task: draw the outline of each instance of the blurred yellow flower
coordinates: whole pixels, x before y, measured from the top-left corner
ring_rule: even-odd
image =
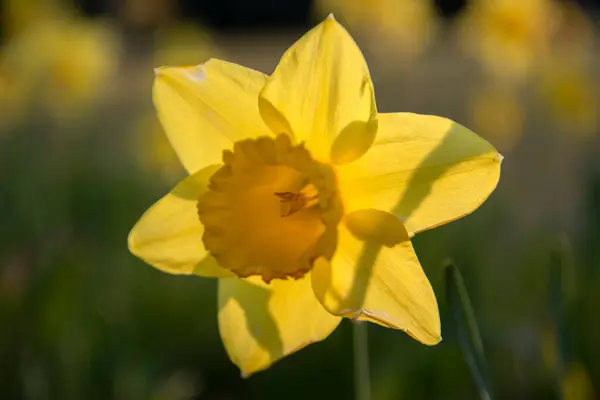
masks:
[[[516,79],[527,77],[542,57],[548,53],[552,35],[556,28],[556,23],[559,16],[559,11],[554,0],[474,0],[468,4],[465,12],[459,20],[459,38],[465,49],[471,52],[475,57],[479,59],[488,72],[497,77]]]
[[[374,40],[374,50],[379,49],[386,54],[388,58],[395,53],[409,59],[419,55],[428,47],[437,29],[437,15],[433,0],[375,0],[371,1],[361,0],[318,0],[315,4],[318,15],[326,15],[334,12],[346,25],[360,33]]]
[[[544,364],[551,373],[556,374],[560,366],[559,363],[559,358],[558,339],[556,333],[556,331],[553,326],[545,326],[540,332],[540,345],[541,357]]]
[[[469,130],[445,118],[405,113],[378,113],[371,79],[363,56],[349,34],[330,16],[288,48],[271,77],[238,65],[214,59],[194,67],[169,67],[156,70],[154,102],[167,136],[190,175],[147,211],[129,233],[129,251],[165,273],[219,277],[219,330],[229,356],[246,376],[270,366],[274,361],[328,336],[344,317],[363,320],[404,331],[426,345],[440,342],[440,321],[435,295],[411,245],[410,236],[469,214],[485,201],[498,182],[502,157],[488,143]]]
[[[144,114],[134,122],[135,125],[133,130],[134,134],[131,148],[136,150],[135,155],[140,166],[144,169],[153,174],[157,173],[163,176],[166,180],[171,182],[184,172],[177,156],[169,142],[155,114]]]
[[[10,40],[0,58],[0,70],[10,77],[13,86],[19,88],[18,92],[26,99],[25,103],[39,102],[55,116],[77,115],[81,109],[99,96],[107,87],[107,83],[115,74],[118,66],[119,44],[110,26],[101,23],[75,18],[36,22],[24,28],[19,34]]]
[[[570,363],[562,382],[562,398],[566,400],[590,400],[595,399],[593,385],[592,381],[584,365],[578,362]]]
[[[566,400],[590,400],[595,398],[594,395],[593,385],[587,370],[583,364],[577,361],[568,363],[566,368],[561,365],[560,361],[557,335],[555,329],[546,326],[541,332],[540,337],[541,354],[544,364],[553,375],[559,379],[560,388],[562,392],[562,398]],[[562,368],[566,369],[563,373]]]
[[[578,65],[563,57],[557,57],[555,62],[547,64],[542,70],[540,75],[540,93],[545,105],[549,110],[548,115],[557,120],[560,125],[560,129],[566,132],[581,136],[588,136],[594,134],[598,125],[598,93],[594,85],[594,76],[590,70]]]
[[[581,9],[574,4],[561,4],[561,16],[557,31],[552,43],[551,52],[543,62],[539,74],[535,75],[535,80],[543,107],[548,109],[547,115],[557,120],[560,129],[568,133],[586,137],[595,133],[598,126],[599,95],[597,87],[594,83],[594,51],[595,33],[592,24]]]
[[[513,85],[492,81],[491,83],[477,89],[472,95],[469,105],[469,111],[474,129],[491,142],[502,151],[511,151],[520,140],[523,130],[525,116],[522,103],[519,97],[518,88]]]

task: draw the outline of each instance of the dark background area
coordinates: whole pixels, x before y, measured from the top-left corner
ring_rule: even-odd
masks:
[[[310,15],[313,0],[258,0],[254,1],[240,0],[220,0],[216,1],[204,0],[177,0],[181,15],[186,18],[195,19],[220,32],[233,31],[247,29],[271,29],[295,27],[304,28],[310,26],[313,21]],[[109,15],[115,11],[115,2],[110,0],[74,0],[80,9],[90,16]],[[468,0],[435,0],[436,7],[443,18],[451,18],[467,5]],[[600,5],[600,0],[572,0],[588,10],[597,9]]]

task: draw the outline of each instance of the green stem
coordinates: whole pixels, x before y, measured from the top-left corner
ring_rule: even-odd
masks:
[[[454,263],[449,260],[446,263],[446,292],[457,332],[458,341],[476,384],[478,389],[481,400],[488,400],[492,399],[491,386],[487,369],[487,364],[484,352],[483,344],[478,326],[465,284],[459,269]]]
[[[368,335],[368,323],[358,321],[354,321],[353,326],[353,342],[354,364],[354,374],[355,392],[356,400],[371,400],[371,395],[370,373],[369,364]]]

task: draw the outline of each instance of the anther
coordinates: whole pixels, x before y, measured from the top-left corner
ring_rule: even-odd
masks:
[[[289,216],[301,210],[307,206],[309,202],[314,203],[319,199],[317,195],[310,197],[305,194],[301,192],[296,193],[294,192],[274,192],[275,195],[280,198],[281,207],[280,212],[281,217]]]

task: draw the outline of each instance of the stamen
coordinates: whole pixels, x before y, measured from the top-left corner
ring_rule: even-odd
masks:
[[[318,200],[318,194],[310,197],[304,193],[300,192],[296,193],[292,192],[274,192],[275,195],[280,198],[281,207],[280,208],[280,213],[281,217],[286,217],[291,215],[301,210],[309,205],[314,205]]]

